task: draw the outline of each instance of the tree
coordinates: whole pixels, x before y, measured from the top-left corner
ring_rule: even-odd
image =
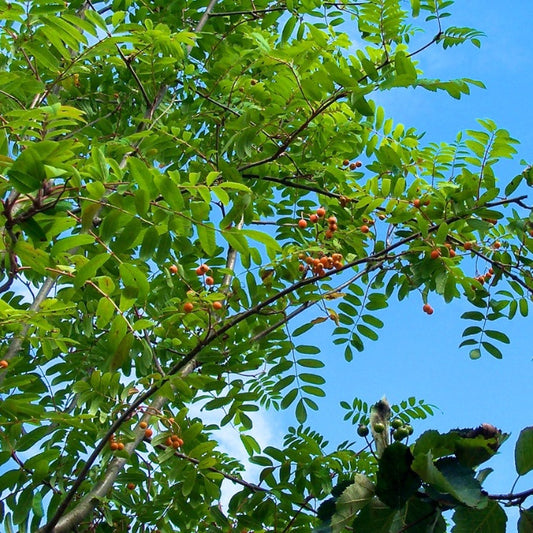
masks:
[[[418,291],[424,312],[432,314],[431,295],[470,302],[464,337],[472,358],[502,355],[500,345],[510,342],[495,321],[526,311],[533,289],[531,262],[533,225],[521,191],[533,182],[529,166],[500,191],[494,169],[499,159],[514,156],[516,140],[488,119],[450,144],[424,146],[420,132],[396,123],[371,98],[372,93],[404,87],[447,92],[456,99],[481,82],[467,79],[447,81],[425,78],[415,62],[427,48],[479,43],[480,31],[445,25],[451,0],[371,0],[363,2],[206,2],[116,0],[107,2],[41,0],[33,2],[0,2],[2,62],[0,159],[2,208],[0,423],[2,517],[8,531],[243,531],[395,531],[445,531],[444,511],[453,510],[454,531],[505,531],[504,502],[520,507],[520,531],[530,531],[533,511],[522,506],[531,493],[487,495],[480,486],[489,471],[475,469],[495,453],[507,436],[493,426],[421,434],[410,446],[411,421],[431,414],[431,406],[413,397],[390,407],[385,399],[373,406],[358,398],[342,403],[361,436],[330,449],[324,437],[303,424],[323,394],[322,359],[316,348],[296,338],[333,321],[333,342],[350,362],[383,325],[373,312]],[[241,478],[242,465],[218,449],[213,429],[188,411],[192,404],[222,413],[218,426],[236,425],[251,461],[263,467],[258,484]],[[260,409],[293,409],[299,427],[289,429],[283,449],[261,448],[253,437],[250,413]],[[533,469],[533,428],[525,428],[514,453],[518,476]],[[217,505],[224,478],[239,487],[226,510]],[[292,322],[311,308],[321,308],[324,317],[295,328]],[[418,24],[431,36],[417,48],[410,48]]]

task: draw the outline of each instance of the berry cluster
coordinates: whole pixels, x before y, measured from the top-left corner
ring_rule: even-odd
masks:
[[[123,442],[121,441],[117,441],[114,434],[109,439],[109,445],[111,450],[114,451],[120,451],[124,450],[125,446]]]
[[[337,222],[337,218],[334,216],[329,216],[326,220],[326,211],[324,207],[319,207],[315,212],[309,215],[309,221],[315,225],[318,221],[323,219],[327,221],[328,225],[328,229],[326,230],[324,236],[328,239],[332,239],[334,232],[338,230]],[[308,224],[307,220],[302,216],[298,222],[298,226],[302,229],[306,228]]]
[[[184,443],[183,439],[181,439],[178,435],[174,434],[171,434],[165,441],[165,445],[171,447],[175,449],[180,448]]]
[[[492,277],[494,273],[494,271],[492,267],[484,274],[479,275],[474,278],[474,279],[483,285],[484,283],[489,281]]]
[[[425,313],[429,315],[433,314],[434,310],[428,303],[427,303],[423,305],[423,310]]]
[[[334,253],[330,255],[323,255],[320,257],[316,257],[308,256],[300,253],[299,258],[304,261],[307,267],[303,264],[300,265],[300,270],[303,271],[310,268],[315,275],[325,275],[326,270],[335,270],[340,268],[344,265],[342,261],[343,257],[340,253]]]
[[[423,206],[427,206],[430,204],[430,200],[428,199],[415,198],[412,202],[412,205],[417,208],[421,208]]]
[[[358,160],[359,161],[351,162],[350,164],[350,160],[346,159],[344,160],[343,161],[343,166],[349,166],[350,170],[354,170],[361,167],[362,166],[362,162]]]

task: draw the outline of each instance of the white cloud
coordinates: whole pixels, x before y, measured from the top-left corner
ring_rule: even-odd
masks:
[[[212,433],[219,444],[219,449],[225,453],[241,462],[245,468],[242,477],[245,481],[252,483],[258,483],[262,468],[249,462],[247,453],[241,441],[239,431],[235,426],[227,425]],[[269,445],[277,447],[281,446],[284,432],[275,417],[275,413],[262,410],[252,413],[246,413],[253,420],[253,428],[247,433],[257,441],[262,449]],[[204,425],[213,424],[219,424],[221,419],[225,414],[222,410],[202,411],[201,406],[195,405],[190,408],[190,416],[200,418]],[[225,479],[222,486],[221,504],[223,509],[227,509],[229,499],[243,487]]]

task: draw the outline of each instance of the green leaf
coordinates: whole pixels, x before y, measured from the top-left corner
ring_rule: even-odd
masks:
[[[374,112],[373,108],[371,107],[364,97],[360,97],[354,101],[354,106],[356,110],[364,116],[373,116]]]
[[[111,256],[107,253],[103,253],[95,256],[80,268],[77,273],[74,279],[73,284],[75,288],[79,288],[88,280],[95,277],[98,270],[108,261]]]
[[[528,427],[521,430],[515,449],[515,464],[516,470],[519,475],[524,475],[533,470],[533,427]]]
[[[533,507],[528,509],[520,509],[520,517],[518,523],[518,533],[533,533]]]
[[[507,516],[499,504],[493,500],[489,500],[485,508],[481,509],[472,509],[467,507],[461,506],[456,509],[452,518],[455,525],[452,529],[452,533],[505,533],[506,529]]]
[[[431,451],[427,453],[415,453],[415,457],[411,467],[425,482],[430,484],[437,491],[449,494],[469,507],[482,508],[486,506],[487,502],[487,497],[482,493],[479,481],[475,479],[473,470],[460,464],[456,458],[452,457],[444,457],[439,459],[435,465]]]
[[[337,533],[343,531],[345,527],[353,521],[355,516],[358,511],[367,505],[374,495],[375,491],[375,485],[364,475],[359,473],[355,475],[354,482],[347,487],[336,501],[336,511],[331,520],[332,533]]]
[[[392,509],[386,506],[378,500],[364,507],[357,515],[352,524],[353,531],[359,533],[389,533],[394,530],[393,525],[398,520],[399,513],[396,509]]]
[[[409,447],[399,442],[396,442],[386,447],[379,461],[379,468],[377,476],[376,494],[382,502],[394,509],[398,509],[402,508],[410,497],[415,494],[421,483],[421,479],[411,468],[413,457]]]
[[[301,424],[303,424],[307,419],[307,411],[303,399],[300,399],[297,404],[296,406],[295,413],[297,421]]]

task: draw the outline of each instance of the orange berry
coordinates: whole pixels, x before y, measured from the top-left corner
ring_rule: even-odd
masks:
[[[174,264],[169,267],[169,269],[170,273],[175,274],[178,272],[178,268],[177,265]]]
[[[136,485],[133,483],[131,482],[127,484],[127,488],[130,490],[131,490],[135,489]]]
[[[449,257],[452,258],[456,256],[456,253],[454,249],[450,248],[449,251]]]
[[[495,249],[499,249],[501,247],[501,243],[499,241],[495,241],[493,245],[494,250]]]
[[[354,162],[349,165],[350,170],[355,170],[357,168],[357,164]]]
[[[305,263],[309,265],[315,264],[314,263],[314,259],[312,257],[308,256],[305,259]]]
[[[194,309],[194,305],[190,302],[186,302],[183,306],[183,308],[184,312],[189,313]]]
[[[332,224],[336,224],[337,222],[337,218],[334,216],[329,216],[327,220],[330,225]]]
[[[332,257],[333,261],[341,261],[343,257],[342,254],[338,253],[333,253],[331,257]]]
[[[326,210],[322,207],[321,207],[316,210],[316,215],[320,218],[324,217],[326,213]]]
[[[218,301],[214,301],[216,302],[213,302],[213,307],[215,310],[219,310],[223,308],[223,306],[222,302]]]
[[[111,442],[110,445],[110,449],[113,451],[115,451],[119,449],[118,445],[119,444],[115,442]]]
[[[179,436],[175,434],[172,434],[174,435],[170,435],[172,436],[170,437],[173,442],[177,441],[179,440]]]
[[[120,442],[118,443],[117,444],[117,448],[119,451],[124,450],[125,446],[124,443]]]
[[[199,268],[204,274],[208,272],[210,269],[210,267],[206,264],[201,264]]]
[[[148,425],[147,422],[143,421],[142,420],[139,424],[139,425],[142,429],[146,429]]]
[[[179,446],[182,446],[184,443],[183,439],[179,438],[178,438],[177,442],[179,443]]]
[[[468,241],[463,244],[463,248],[468,251],[469,250],[471,250],[473,246],[473,243]]]
[[[153,434],[153,430],[149,428],[147,428],[144,434],[145,438],[151,438]]]
[[[350,162],[348,159],[344,159],[343,161],[343,165],[346,166],[347,166],[351,163]]]
[[[367,225],[363,225],[360,227],[360,231],[365,234],[369,232],[369,226]]]
[[[494,271],[492,267],[490,267],[488,271],[488,274],[489,272],[492,276],[494,273]]]
[[[329,226],[329,230],[333,232],[335,232],[338,228],[337,224],[333,223],[332,225],[330,222]]]
[[[423,311],[426,313],[430,313],[428,312],[432,311],[432,307],[427,303],[423,305]]]
[[[211,286],[215,284],[214,280],[211,276],[207,276],[205,279],[205,284]]]
[[[307,221],[303,218],[298,221],[298,226],[303,229],[307,227]]]
[[[204,273],[202,269],[200,268],[202,267],[197,267],[195,271],[197,276],[202,276]]]
[[[331,239],[333,236],[333,231],[329,229],[325,232],[325,238],[327,239]]]
[[[166,437],[168,438],[165,441],[165,445],[170,446],[172,446],[172,442],[173,442],[171,438],[170,437]]]
[[[322,265],[325,266],[328,264],[328,257],[326,256],[324,256],[319,259],[321,260],[319,260]]]
[[[309,217],[309,219],[311,223],[315,223],[317,222],[319,218],[317,214],[311,214]]]
[[[436,249],[432,250],[430,255],[431,259],[436,259],[441,256],[440,250]]]
[[[332,268],[338,269],[342,267],[343,266],[342,262],[338,261],[334,261],[332,266],[334,267]]]
[[[171,446],[175,449],[179,448],[180,446],[179,442],[177,441],[172,441],[172,442]]]
[[[9,366],[9,362],[6,360],[1,360],[0,363],[0,368],[2,368],[4,369],[8,367]]]
[[[359,168],[362,166],[362,162],[358,160],[358,161],[355,162],[356,167]]]
[[[419,208],[421,204],[421,200],[419,198],[415,198],[417,199],[414,199],[412,203],[414,207]]]

